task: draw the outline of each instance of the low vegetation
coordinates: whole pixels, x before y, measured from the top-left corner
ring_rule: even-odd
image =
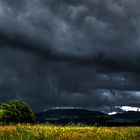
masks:
[[[0,139],[3,140],[140,140],[140,128],[138,127],[99,127],[79,126],[58,126],[40,125],[19,125],[15,126],[1,126],[0,129]]]

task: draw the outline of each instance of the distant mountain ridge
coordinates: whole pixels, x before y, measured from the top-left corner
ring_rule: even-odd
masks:
[[[97,111],[93,111],[84,109],[50,109],[50,110],[42,112],[36,114],[37,118],[38,121],[43,123],[47,122],[52,123],[62,124],[73,123],[81,123],[95,125],[93,124],[108,125],[124,125],[122,124],[129,125],[137,125],[138,122],[140,122],[140,112],[131,111],[119,113],[113,115],[109,115],[102,112]]]
[[[121,119],[134,120],[140,120],[140,112],[138,111],[128,111],[126,112],[118,113],[110,116],[114,117],[113,118],[117,119]]]
[[[74,118],[90,118],[90,119],[96,116],[105,116],[103,117],[107,116],[107,114],[100,112],[96,111],[92,111],[84,109],[53,109],[43,112],[38,113],[37,116],[38,117],[42,119],[46,119],[47,120],[52,119],[56,119],[71,118],[69,119]]]

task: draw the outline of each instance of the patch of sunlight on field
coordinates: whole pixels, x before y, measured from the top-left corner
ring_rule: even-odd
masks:
[[[140,140],[140,127],[99,127],[77,126],[72,125],[70,126],[61,126],[41,125],[18,125],[16,126],[0,126],[0,140]]]

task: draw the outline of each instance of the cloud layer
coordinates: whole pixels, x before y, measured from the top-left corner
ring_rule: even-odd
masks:
[[[34,110],[38,111],[47,108],[57,106],[75,106],[95,108],[102,108],[122,105],[139,106],[140,94],[138,91],[140,90],[140,46],[140,14],[139,10],[140,4],[139,0],[66,0],[23,0],[11,2],[10,0],[0,0],[0,102],[10,99],[20,98],[30,104]]]

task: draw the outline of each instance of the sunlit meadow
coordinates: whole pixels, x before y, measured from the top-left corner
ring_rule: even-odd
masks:
[[[18,125],[16,126],[0,126],[0,140],[140,140],[140,128],[138,127],[99,127],[79,126],[72,126],[74,125],[68,126],[61,126],[41,125]]]

